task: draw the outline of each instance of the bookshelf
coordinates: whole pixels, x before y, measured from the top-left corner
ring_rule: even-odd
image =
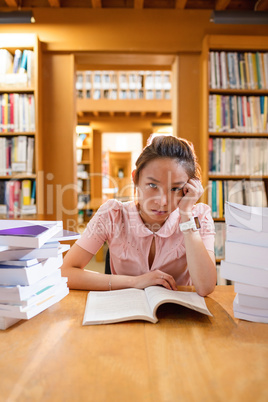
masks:
[[[267,113],[268,95],[268,37],[253,36],[209,35],[204,38],[201,59],[202,66],[201,115],[201,131],[203,146],[202,160],[203,178],[206,191],[206,201],[211,207],[216,226],[216,255],[218,263],[224,256],[224,204],[225,200],[250,205],[267,206],[268,182],[268,117]]]
[[[44,209],[43,203],[42,168],[41,136],[40,123],[41,118],[39,96],[40,98],[40,82],[39,78],[40,70],[40,43],[36,35],[30,34],[0,34],[0,144],[0,192],[1,196],[0,205],[0,218],[19,218],[30,219],[38,217],[42,217]]]
[[[90,218],[93,212],[91,204],[91,186],[92,166],[93,162],[92,158],[93,148],[93,135],[91,130],[89,126],[80,126],[78,125],[76,130],[77,134],[76,149],[77,173],[77,198],[78,220],[78,225],[80,225],[83,229]]]
[[[91,160],[91,168],[94,162],[94,170],[91,169],[92,176],[92,180],[87,182],[87,190],[90,194],[87,199],[85,194],[78,194],[78,198],[82,200],[82,203],[78,202],[78,224],[81,225],[86,223],[107,197],[115,195],[106,193],[103,200],[102,182],[99,174],[101,167],[99,159],[101,160],[101,144],[99,140],[103,131],[121,131],[128,132],[130,127],[134,130],[140,131],[145,123],[140,121],[141,117],[149,120],[163,118],[167,115],[169,119],[172,109],[171,76],[172,72],[167,67],[155,69],[136,69],[131,65],[123,68],[119,66],[113,67],[104,65],[98,69],[90,69],[89,63],[83,67],[81,63],[76,72],[76,106],[77,120],[79,125],[85,122],[92,124],[94,143],[94,154]],[[123,177],[117,177],[117,171],[114,178],[119,187],[127,188],[129,174],[128,170]],[[78,169],[86,170],[86,166],[82,164],[77,164]],[[129,190],[123,193],[125,198],[129,196]],[[86,179],[84,179],[84,188],[86,185]],[[81,209],[84,204],[85,211]],[[123,170],[127,170],[125,164]],[[82,184],[81,178],[78,183]],[[89,203],[85,202],[90,199]]]
[[[86,111],[99,112],[105,111],[122,112],[162,112],[171,112],[171,71],[160,71],[104,70],[98,70],[96,71],[88,70],[76,72],[76,84],[77,112],[82,113]]]

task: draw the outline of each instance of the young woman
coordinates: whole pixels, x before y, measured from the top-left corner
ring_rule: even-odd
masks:
[[[114,199],[104,203],[88,224],[83,234],[65,256],[61,274],[68,277],[68,284],[71,289],[100,290],[112,290],[133,287],[142,289],[154,285],[161,285],[169,289],[177,290],[177,285],[194,285],[197,292],[203,297],[212,292],[216,283],[216,273],[214,251],[214,226],[209,207],[201,203],[196,203],[204,191],[200,181],[200,171],[193,148],[186,140],[170,136],[156,136],[140,155],[136,163],[136,170],[132,173],[135,187],[135,202],[122,203]],[[110,263],[112,275],[101,274],[83,269],[106,240],[108,244],[110,253]]]

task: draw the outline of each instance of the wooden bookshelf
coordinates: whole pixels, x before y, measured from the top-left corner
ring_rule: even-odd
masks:
[[[141,113],[148,112],[153,112],[170,113],[172,108],[171,103],[171,71],[154,71],[104,70],[95,71],[87,70],[85,71],[76,71],[76,83],[77,113],[80,114],[89,111],[98,113],[108,111],[126,113],[137,112]]]
[[[255,58],[264,61],[264,56],[256,53],[264,54],[268,53],[268,37],[254,36],[209,35],[204,38],[201,57],[202,88],[201,93],[201,136],[203,145],[202,154],[202,161],[203,181],[205,189],[205,202],[211,203],[211,188],[212,181],[219,182],[219,187],[233,183],[237,186],[243,183],[242,189],[246,192],[242,198],[244,203],[253,204],[248,201],[251,190],[247,190],[249,185],[260,184],[263,193],[262,206],[266,206],[268,190],[268,164],[267,160],[268,144],[267,106],[258,120],[257,112],[253,115],[250,102],[254,102],[267,105],[268,97],[268,67],[256,70],[258,82],[255,84],[248,78],[253,76],[249,68],[249,62]],[[227,140],[234,148],[235,144],[241,147],[235,163],[238,159],[238,170],[229,171],[226,165],[227,154],[222,153]],[[215,221],[224,224],[224,200],[239,202],[235,197],[235,190],[228,195],[224,188],[225,194],[222,200],[217,199],[216,203],[221,213],[215,212]],[[261,155],[260,148],[254,149],[254,144],[256,140],[265,145],[265,153]],[[263,164],[254,168],[250,163],[254,156],[256,160],[263,158]],[[221,164],[219,171],[215,171],[211,168],[213,164],[211,157]],[[231,126],[234,116],[240,124],[239,130]],[[233,64],[235,70],[230,69],[229,61],[232,57],[240,62]],[[223,102],[237,103],[237,108],[232,109]],[[212,73],[215,66],[218,73],[215,83]],[[220,152],[215,152],[214,146],[218,142]],[[237,83],[234,84],[232,73],[236,74]],[[259,123],[264,123],[263,127],[256,125],[256,115]],[[213,129],[215,124],[215,117],[217,129]],[[222,124],[218,125],[219,117]],[[221,108],[219,113],[218,104]],[[222,162],[225,154],[226,159]],[[221,96],[216,99],[212,97]],[[212,214],[214,205],[212,205]]]
[[[93,136],[91,131],[86,133],[80,134],[77,135],[76,149],[77,157],[77,194],[78,224],[82,231],[93,213],[93,209],[91,205],[91,199],[92,195],[91,188],[91,182],[93,159]]]
[[[0,210],[1,208],[1,218],[14,218],[33,219],[37,218],[42,219],[44,213],[42,156],[40,86],[41,51],[40,46],[40,42],[36,35],[32,34],[0,34],[0,49],[4,49],[8,51],[11,62],[9,70],[4,72],[0,77],[0,100],[2,108],[2,112],[0,122],[0,137],[2,152],[6,151],[5,162],[7,166],[1,168],[0,183],[2,196]],[[28,66],[20,78],[16,76],[21,73],[14,74],[13,69],[13,64],[15,51],[19,49],[23,57],[23,51],[29,51],[27,59]],[[7,156],[7,153],[12,154],[17,148],[17,142],[23,140],[23,153],[18,155],[16,160],[14,156]],[[28,201],[22,200],[23,196],[22,187],[27,184],[28,188]],[[14,196],[12,188],[12,183],[16,183],[17,193],[14,206]],[[23,162],[20,166],[19,158],[23,156]],[[30,205],[25,205],[30,199]]]

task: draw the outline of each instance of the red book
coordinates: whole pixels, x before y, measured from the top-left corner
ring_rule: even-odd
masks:
[[[8,184],[8,192],[9,196],[8,199],[8,216],[9,218],[13,218],[14,216],[14,197],[15,185],[14,181],[10,180]]]
[[[17,181],[14,181],[14,218],[17,218],[20,214],[20,194],[21,182],[19,180],[15,180]]]
[[[10,95],[10,131],[13,132],[14,132],[14,95],[12,92]]]

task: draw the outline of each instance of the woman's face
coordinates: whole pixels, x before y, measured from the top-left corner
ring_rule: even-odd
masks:
[[[183,195],[183,187],[189,178],[184,168],[174,159],[166,157],[168,158],[156,159],[148,163],[141,171],[139,175],[139,179],[137,185],[137,199],[139,206],[141,216],[144,222],[150,225],[157,224],[162,225],[168,217],[177,207],[179,202]]]

